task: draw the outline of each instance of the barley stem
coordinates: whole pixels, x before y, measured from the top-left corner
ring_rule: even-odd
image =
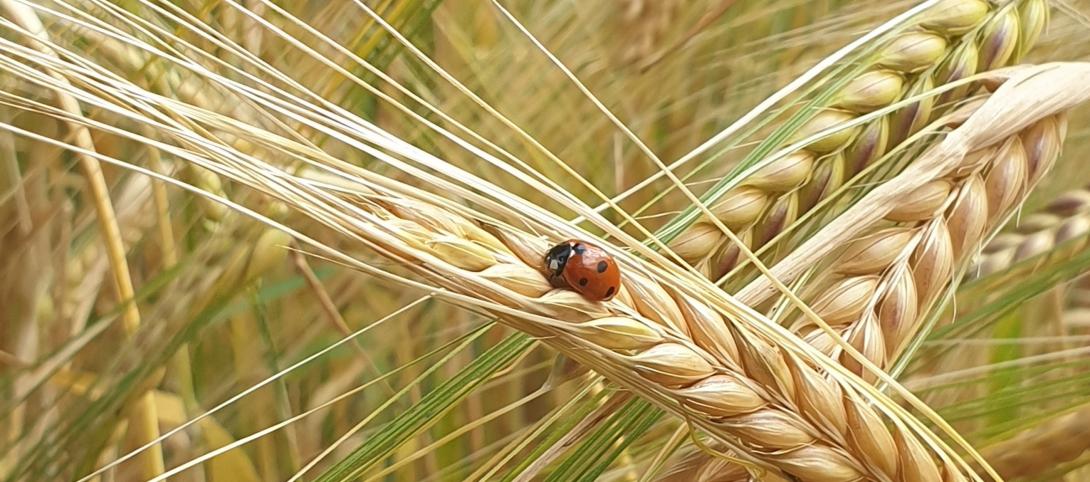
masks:
[[[134,291],[119,227],[104,176],[99,163],[94,157],[77,154],[79,164],[90,191],[91,203],[94,207],[114,278],[114,285],[118,300],[123,306],[121,315],[122,325],[127,336],[133,336],[139,328],[141,322],[139,310],[134,300]],[[4,0],[0,4],[15,23],[25,30],[28,45],[51,57],[56,55],[48,46],[48,34],[33,10],[18,2],[11,0]],[[152,392],[148,391],[136,397],[130,410],[130,429],[140,444],[158,438],[158,418]],[[165,471],[161,447],[156,445],[144,453],[140,458],[144,476],[149,479]],[[74,145],[93,152],[95,148],[89,129],[78,123],[68,123]],[[55,100],[58,106],[74,116],[81,117],[82,111],[77,99],[61,91],[55,91]],[[67,83],[67,79],[56,72],[47,72],[59,82]]]

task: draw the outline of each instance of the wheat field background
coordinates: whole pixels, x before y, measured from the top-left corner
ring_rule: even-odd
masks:
[[[747,481],[1090,481],[1090,268],[1090,3],[1085,0],[595,0],[591,1],[469,0],[0,0],[0,479],[8,481]],[[617,298],[602,303],[548,283],[541,262],[549,247],[568,238],[603,246],[624,273]]]

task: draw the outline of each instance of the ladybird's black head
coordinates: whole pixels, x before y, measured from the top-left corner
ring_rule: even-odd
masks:
[[[545,257],[545,267],[550,280],[561,279],[564,268],[572,252],[572,244],[565,242],[555,246],[549,250]]]

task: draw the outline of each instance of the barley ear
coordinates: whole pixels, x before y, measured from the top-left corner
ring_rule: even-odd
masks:
[[[978,73],[1012,64],[1036,39],[1048,15],[1041,15],[1038,0],[1023,2],[1027,15],[1023,20],[1018,9],[996,6],[982,0],[943,0],[922,15],[918,23],[880,47],[871,67],[850,81],[833,97],[832,103],[803,125],[792,139],[798,140],[849,121],[863,114],[895,104],[899,100]],[[709,206],[711,213],[749,244],[749,248],[757,252],[853,177],[941,114],[944,108],[969,95],[976,85],[964,85],[936,97],[926,98],[858,127],[839,130],[781,158],[772,161]],[[712,280],[718,279],[739,265],[742,256],[723,256],[719,254],[739,250],[705,218],[674,239],[670,246],[687,262],[697,267]]]

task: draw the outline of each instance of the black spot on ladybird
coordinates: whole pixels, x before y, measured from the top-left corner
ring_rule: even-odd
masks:
[[[613,286],[609,287],[605,293],[605,298],[609,298],[614,293],[615,289]]]
[[[580,286],[586,286],[588,283],[588,279],[584,277],[584,278],[579,279],[578,283],[579,283]]]
[[[600,261],[597,265],[597,272],[600,273],[604,273],[607,269],[609,264],[605,261]]]

